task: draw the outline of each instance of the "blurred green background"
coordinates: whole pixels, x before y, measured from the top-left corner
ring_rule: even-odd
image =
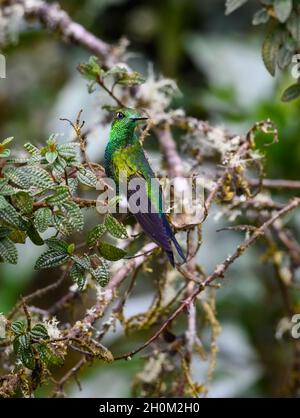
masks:
[[[146,75],[151,62],[156,73],[175,79],[182,94],[174,101],[174,106],[184,108],[189,114],[227,128],[234,133],[246,132],[257,120],[271,118],[279,128],[280,143],[267,149],[266,171],[269,178],[299,179],[300,158],[300,100],[286,104],[280,102],[280,94],[293,81],[289,72],[279,74],[273,79],[264,67],[260,54],[263,32],[260,27],[252,27],[251,20],[258,2],[252,1],[228,17],[224,16],[224,0],[61,0],[60,4],[73,18],[105,41],[116,43],[122,35],[130,40],[130,65]],[[19,150],[26,141],[42,145],[52,132],[70,135],[69,127],[58,119],[62,117],[73,119],[82,107],[87,126],[98,120],[102,103],[108,100],[100,95],[88,95],[85,83],[76,70],[77,65],[88,58],[88,53],[79,47],[64,44],[56,37],[33,25],[20,33],[15,41],[3,50],[7,60],[7,79],[0,79],[0,140],[12,135]],[[283,308],[272,267],[257,264],[258,250],[254,248],[234,265],[224,282],[224,286],[217,294],[217,311],[223,330],[219,340],[219,354],[216,375],[210,389],[210,396],[268,396],[281,393],[286,371],[287,342],[275,339],[276,326],[283,315]],[[0,265],[0,312],[7,312],[19,296],[51,282],[54,276],[53,271],[33,272],[34,262],[42,249],[29,245],[19,247],[20,261],[17,266]],[[68,387],[69,396],[130,396],[130,383],[135,373],[142,368],[143,360],[137,356],[133,361],[106,366],[96,363],[83,374],[81,381],[83,389],[81,393],[75,384]],[[199,260],[208,272],[233,249],[241,237],[237,234],[226,233],[221,241],[216,231],[222,224],[211,219],[204,227],[204,243],[199,254]],[[148,277],[146,285],[138,284],[127,308],[127,314],[145,310],[151,300],[153,285]],[[89,151],[95,160],[101,162],[107,134],[107,128],[99,128],[89,139]],[[120,329],[108,340],[112,348],[121,346],[123,350],[144,340],[142,335],[139,340],[129,342]],[[200,381],[204,371],[199,359],[193,366],[195,377]],[[41,302],[41,306],[51,303],[49,299]],[[50,297],[57,300],[59,293]]]

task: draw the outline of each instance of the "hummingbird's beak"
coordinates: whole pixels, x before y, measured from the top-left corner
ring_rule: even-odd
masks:
[[[147,120],[149,118],[147,117],[132,117],[134,118],[130,118],[135,121],[143,120]]]

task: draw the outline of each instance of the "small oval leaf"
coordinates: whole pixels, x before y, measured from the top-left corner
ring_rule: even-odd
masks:
[[[275,30],[273,29],[267,33],[262,46],[262,56],[265,66],[269,72],[272,76],[275,76],[277,59],[278,54],[279,50],[279,33]]]
[[[49,338],[47,329],[43,324],[39,323],[35,325],[30,332],[30,334],[33,338],[38,340],[41,339],[45,339]]]
[[[286,21],[289,17],[292,11],[293,5],[292,0],[275,0],[274,3],[274,7],[275,13],[279,21],[282,23],[286,22]]]
[[[116,261],[122,259],[127,253],[123,250],[105,242],[100,242],[97,248],[101,256],[107,260],[112,261]]]
[[[50,208],[46,207],[45,208],[41,208],[37,210],[34,214],[34,225],[35,227],[40,233],[45,232],[50,225],[52,221],[52,212]]]
[[[69,256],[61,252],[53,250],[50,249],[41,255],[36,262],[35,266],[35,270],[37,270],[47,268],[51,268],[59,266],[63,264],[68,260]]]
[[[128,238],[127,230],[126,229],[124,225],[122,224],[115,218],[112,215],[108,214],[105,218],[104,223],[106,227],[108,232],[113,236],[117,238],[121,238],[125,239]]]
[[[284,102],[288,102],[293,100],[299,97],[300,95],[300,85],[299,83],[295,83],[287,88],[283,93],[281,99]]]

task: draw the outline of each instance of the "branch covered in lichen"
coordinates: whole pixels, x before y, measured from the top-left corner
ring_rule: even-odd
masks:
[[[257,131],[272,135],[275,143],[278,139],[277,131],[270,121],[257,122],[245,135],[233,135],[225,130],[189,116],[181,109],[171,109],[171,103],[178,90],[175,81],[149,74],[144,77],[129,67],[126,62],[116,64],[122,57],[122,52],[100,40],[73,21],[59,6],[39,1],[2,1],[7,14],[16,5],[22,8],[24,19],[34,18],[46,29],[59,34],[62,39],[79,45],[95,54],[87,63],[81,63],[78,69],[87,80],[90,93],[100,88],[116,106],[125,105],[146,109],[151,122],[140,134],[141,140],[146,141],[148,132],[156,137],[162,154],[161,174],[178,178],[177,187],[183,187],[187,177],[203,176],[206,197],[203,216],[190,217],[187,213],[169,216],[173,226],[185,237],[188,262],[174,271],[162,263],[149,310],[127,318],[123,309],[130,299],[134,285],[141,275],[151,273],[155,262],[163,260],[161,251],[144,237],[142,248],[136,252],[135,239],[141,231],[138,225],[126,224],[126,220],[109,215],[99,216],[95,209],[97,202],[96,183],[103,178],[103,167],[88,160],[86,150],[91,127],[84,131],[80,111],[75,122],[69,121],[74,130],[75,142],[60,144],[53,135],[42,148],[26,143],[27,159],[10,157],[11,137],[1,143],[0,216],[0,248],[1,262],[17,263],[16,243],[24,243],[27,238],[37,245],[46,244],[47,248],[36,261],[36,269],[61,269],[60,276],[53,274],[53,283],[19,299],[9,315],[0,317],[0,324],[6,335],[0,342],[1,358],[10,371],[0,378],[0,395],[9,397],[20,391],[24,396],[32,395],[37,387],[51,377],[53,396],[63,396],[67,384],[88,364],[97,359],[108,362],[127,359],[146,349],[147,359],[144,370],[137,375],[134,384],[134,391],[141,396],[205,396],[214,371],[217,355],[217,338],[220,332],[215,306],[215,294],[230,266],[260,239],[268,251],[281,283],[281,291],[290,315],[294,309],[289,290],[299,287],[294,272],[299,263],[299,247],[293,234],[282,221],[282,217],[296,209],[300,202],[297,196],[286,203],[274,200],[269,191],[273,188],[299,189],[298,181],[264,179],[263,158],[255,143]],[[216,265],[210,274],[204,272],[197,255],[202,243],[202,225],[213,212],[214,207],[218,217],[223,216],[231,229],[246,233],[246,239],[220,264],[215,253]],[[101,343],[103,338],[119,321],[127,335],[144,329],[151,336],[127,353],[113,353]],[[93,292],[94,302],[82,315],[71,323],[58,323],[54,316],[79,304],[81,294]],[[70,276],[73,283],[57,301],[45,308],[39,307],[39,299],[63,285]],[[202,382],[193,382],[191,367],[193,356],[198,356],[210,366]],[[53,372],[53,366],[63,366],[72,350],[81,355],[80,360],[57,380]],[[85,231],[84,211],[89,207],[97,221],[92,229]],[[279,247],[290,262],[290,270],[283,272],[275,249]],[[211,335],[209,347],[203,345],[201,337],[207,329]],[[174,325],[176,320],[184,324],[185,333],[177,335]],[[51,228],[55,231],[52,238],[44,240],[43,233]],[[81,238],[81,244],[73,243],[74,232]],[[178,146],[174,134],[175,130],[179,137]]]

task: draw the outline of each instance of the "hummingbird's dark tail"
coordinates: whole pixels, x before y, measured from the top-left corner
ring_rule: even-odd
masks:
[[[180,257],[182,258],[183,262],[186,262],[186,258],[170,226],[165,213],[153,210],[153,206],[148,196],[147,195],[148,205],[148,211],[143,211],[137,212],[132,210],[132,212],[146,234],[160,247],[164,250],[169,260],[173,267],[175,267],[174,253],[172,247],[171,243],[172,241]],[[130,209],[130,197],[134,192],[128,189],[128,203]],[[146,189],[144,192],[146,193]]]
[[[135,217],[139,223],[146,234],[160,247],[165,251],[173,267],[175,266],[174,258],[173,253],[168,234],[164,226],[163,221],[159,213],[150,213],[152,212],[147,213],[139,212],[134,214]]]
[[[172,241],[174,244],[178,254],[182,259],[184,264],[186,261],[186,257],[183,252],[183,251],[174,234],[165,215],[166,214],[162,214],[162,218],[164,226],[166,230],[168,236]],[[174,261],[173,251],[172,253],[173,263]],[[168,254],[169,260],[170,258]]]
[[[164,213],[147,213],[139,212],[134,214],[135,217],[141,226],[144,231],[149,235],[154,242],[164,250],[169,260],[173,267],[175,267],[174,255],[170,241],[173,242],[178,253],[184,262],[186,262],[186,258],[183,253],[182,249],[177,241],[171,228]]]
[[[174,267],[175,269],[175,264],[174,255],[172,249],[168,250],[165,250],[165,252],[173,268]]]

